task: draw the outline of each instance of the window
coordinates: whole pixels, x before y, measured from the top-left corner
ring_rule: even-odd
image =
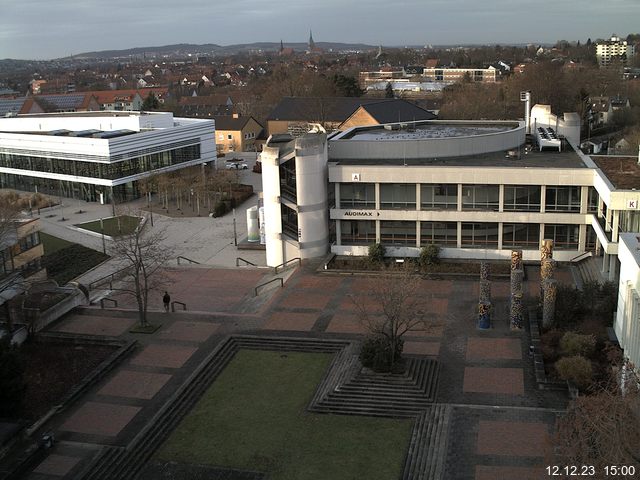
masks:
[[[380,205],[381,209],[389,209],[416,210],[416,184],[380,184]]]
[[[422,246],[433,244],[441,246],[457,246],[457,222],[421,222],[420,226],[421,230],[420,239]]]
[[[462,185],[462,210],[498,210],[499,202],[499,185]]]
[[[354,183],[352,184],[340,184],[340,208],[352,208],[375,209],[375,185],[371,183]]]
[[[461,224],[462,246],[464,248],[484,248],[497,249],[498,245],[498,223],[463,223]]]
[[[577,186],[546,186],[546,194],[545,211],[550,212],[556,211],[571,212],[580,212],[580,197],[581,187]]]
[[[421,190],[421,210],[428,210],[442,209],[447,210],[457,210],[457,200],[458,184],[444,184],[440,185],[434,184],[423,184],[420,186]]]
[[[415,222],[403,221],[380,221],[380,227],[381,243],[385,245],[414,246],[416,245],[416,226]]]
[[[368,245],[376,242],[376,230],[375,221],[369,220],[354,221],[350,220],[340,220],[341,232],[341,245]]]
[[[588,187],[588,194],[587,213],[597,213],[599,200],[599,196],[597,190],[593,187]]]
[[[297,212],[286,205],[281,204],[281,208],[282,230],[285,235],[293,239],[298,240],[298,223]]]
[[[539,245],[540,238],[539,240],[540,229],[539,224],[505,224],[503,226],[502,244],[504,249],[505,248],[537,249]]]
[[[546,223],[544,231],[544,238],[554,240],[554,249],[561,250],[578,250],[579,229],[579,225],[569,225],[547,224]]]
[[[232,134],[228,134],[227,137],[228,140],[233,140],[233,136]]]
[[[541,203],[541,186],[511,185],[504,185],[504,211],[540,211]]]

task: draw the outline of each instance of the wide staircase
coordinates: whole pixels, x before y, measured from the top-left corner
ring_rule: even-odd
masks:
[[[586,283],[598,282],[601,283],[607,280],[601,275],[602,257],[587,257],[587,258],[571,264],[571,267],[574,272],[574,277],[576,277],[576,282],[580,288]]]

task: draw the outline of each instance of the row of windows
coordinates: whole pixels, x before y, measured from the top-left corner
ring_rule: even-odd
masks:
[[[460,222],[461,248],[481,248],[498,249],[499,224],[492,222]],[[538,249],[540,241],[540,224],[506,224],[502,224],[502,248]],[[457,247],[458,239],[458,222],[420,222],[420,245],[435,244],[444,247]],[[380,242],[385,245],[408,246],[416,246],[416,223],[408,221],[380,221]],[[354,221],[341,219],[341,245],[367,245],[376,242],[376,225],[374,220]],[[554,239],[555,248],[561,250],[576,250],[578,246],[579,225],[566,225],[544,224],[544,238]]]
[[[420,210],[458,210],[458,184],[420,184]],[[541,186],[504,185],[503,211],[541,211]],[[461,190],[462,210],[499,210],[500,187],[496,185],[469,185],[463,184]],[[417,205],[415,184],[380,184],[380,209],[416,210]],[[580,203],[581,187],[577,186],[546,186],[545,211],[552,212],[580,212]],[[371,183],[340,184],[340,208],[347,209],[351,208],[376,209],[375,184]],[[589,187],[588,212],[597,212],[598,195],[594,188]]]
[[[74,160],[28,156],[0,153],[0,167],[85,177],[113,180],[193,160],[200,159],[200,144],[184,147],[163,152],[150,154],[122,161],[107,164]]]

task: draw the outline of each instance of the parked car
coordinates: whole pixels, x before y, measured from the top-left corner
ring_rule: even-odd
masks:
[[[230,169],[230,170],[234,169],[239,170],[244,170],[248,169],[248,165],[245,161],[238,159],[231,159],[233,160],[228,160],[226,163],[226,169]]]

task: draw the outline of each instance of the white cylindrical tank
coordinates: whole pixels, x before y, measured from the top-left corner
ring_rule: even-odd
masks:
[[[261,155],[262,161],[262,177],[264,209],[264,231],[266,246],[266,261],[268,266],[274,267],[283,263],[284,253],[282,235],[282,223],[280,199],[280,189],[279,160],[280,148],[277,146],[269,146],[268,140]]]
[[[259,229],[258,208],[256,205],[246,210],[247,228],[247,242],[258,242],[260,239]]]

